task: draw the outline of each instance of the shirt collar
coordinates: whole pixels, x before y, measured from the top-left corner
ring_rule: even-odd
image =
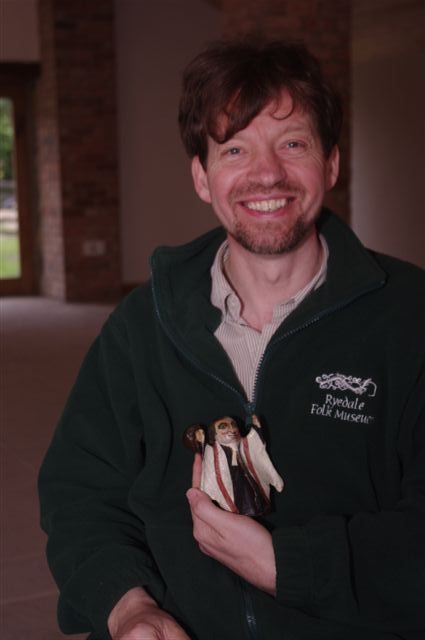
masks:
[[[237,294],[230,284],[225,275],[224,266],[229,254],[227,239],[220,245],[211,268],[211,277],[212,281],[211,294],[211,303],[222,312],[222,319],[228,319],[239,323],[246,324],[241,317],[241,302]],[[288,314],[288,308],[293,309],[312,291],[318,288],[326,280],[327,265],[329,254],[328,244],[321,234],[319,236],[322,248],[322,260],[319,268],[310,281],[292,297],[276,305],[273,315],[273,321],[277,320]]]

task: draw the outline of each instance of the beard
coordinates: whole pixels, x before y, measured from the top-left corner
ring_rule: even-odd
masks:
[[[242,219],[236,218],[232,228],[227,230],[234,240],[249,252],[260,255],[280,255],[292,251],[302,243],[305,238],[309,236],[313,229],[320,212],[320,206],[314,216],[303,211],[298,203],[299,211],[290,210],[283,218],[266,222],[251,220],[245,217]],[[293,196],[303,199],[306,191],[296,184],[282,181],[274,185],[276,191],[282,191],[282,197]],[[243,189],[235,191],[232,195],[232,200],[248,199],[251,193],[268,195],[268,190],[257,184],[252,184]]]
[[[279,255],[290,252],[300,245],[306,237],[308,237],[314,227],[320,211],[312,218],[304,214],[299,215],[294,221],[284,219],[265,223],[255,224],[254,222],[237,220],[232,230],[228,230],[230,234],[237,243],[250,252],[259,255]]]

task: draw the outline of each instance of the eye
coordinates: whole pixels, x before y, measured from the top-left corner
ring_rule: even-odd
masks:
[[[287,147],[292,150],[297,150],[304,149],[306,145],[305,144],[304,142],[297,140],[292,140],[287,143]]]
[[[241,153],[241,149],[238,147],[231,147],[225,151],[225,153],[226,155],[235,156],[240,154]]]

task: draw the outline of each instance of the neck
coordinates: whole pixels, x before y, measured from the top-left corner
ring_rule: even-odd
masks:
[[[322,247],[315,228],[314,228],[311,233],[300,245],[290,252],[279,255],[262,255],[254,254],[245,249],[229,236],[229,257],[225,264],[226,276],[241,300],[243,318],[250,326],[261,331],[265,324],[271,322],[275,306],[291,298],[308,283],[319,269],[322,256]]]

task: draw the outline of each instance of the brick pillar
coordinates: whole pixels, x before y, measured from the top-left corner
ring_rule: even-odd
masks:
[[[36,94],[36,134],[37,156],[37,176],[39,200],[40,224],[39,242],[42,261],[40,292],[54,298],[64,299],[66,294],[63,235],[62,207],[57,105],[56,76],[52,7],[50,2],[40,2],[40,12],[39,21],[42,50],[42,70],[38,82]]]
[[[46,295],[72,301],[97,301],[116,300],[120,295],[121,285],[118,205],[117,127],[114,19],[114,0],[39,0],[41,55],[41,75],[37,96],[37,138],[39,177],[40,231],[42,262],[42,292]]]
[[[344,122],[340,145],[342,160],[340,175],[337,185],[327,197],[326,203],[345,219],[349,220],[350,204],[349,171],[350,163],[350,31],[350,0],[222,0],[226,36],[242,36],[250,33],[264,35],[270,39],[287,39],[303,41],[306,45],[321,61],[323,70],[326,76],[342,97],[344,110]]]

